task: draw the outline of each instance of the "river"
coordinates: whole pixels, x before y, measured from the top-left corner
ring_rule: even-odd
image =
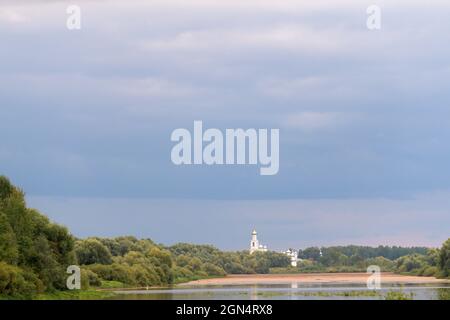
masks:
[[[450,299],[450,284],[446,283],[440,284],[390,284],[383,286],[378,290],[370,290],[366,287],[360,284],[301,284],[297,283],[285,284],[262,284],[231,285],[210,285],[182,286],[163,289],[137,290],[126,290],[116,291],[116,295],[111,299],[131,300],[194,300],[198,299],[209,300],[221,300],[226,299],[233,300],[237,299],[242,300],[263,300],[267,299],[298,300],[315,300],[322,299],[334,300],[365,299],[376,300],[399,297],[398,292],[403,297],[405,297],[416,300],[439,300]]]

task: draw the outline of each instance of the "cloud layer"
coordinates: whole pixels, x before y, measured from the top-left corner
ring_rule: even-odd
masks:
[[[147,198],[248,200],[315,199],[401,199],[450,189],[448,141],[450,137],[450,47],[448,40],[450,4],[446,1],[428,1],[426,7],[419,1],[382,1],[382,30],[373,32],[366,29],[366,7],[372,3],[361,1],[301,1],[241,0],[220,1],[200,0],[116,1],[79,1],[82,12],[82,30],[66,30],[66,8],[73,1],[2,1],[0,5],[0,36],[2,40],[0,71],[0,172],[9,176],[30,194],[53,197]],[[256,167],[174,167],[170,160],[170,133],[177,128],[192,128],[193,120],[202,120],[206,128],[280,128],[280,173],[273,177],[261,177]]]

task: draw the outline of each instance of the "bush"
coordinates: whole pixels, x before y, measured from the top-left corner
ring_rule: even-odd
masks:
[[[9,223],[8,218],[4,213],[0,211],[0,261],[4,261],[10,264],[16,264],[18,261],[19,253],[16,238],[14,232]]]
[[[198,271],[196,274],[197,277],[202,278],[207,278],[208,276],[208,274],[206,272],[202,271]]]
[[[102,244],[99,240],[93,238],[89,238],[89,239],[78,241],[75,246],[75,251],[79,264],[83,265],[96,264],[112,264],[112,257],[110,252],[106,246]]]
[[[0,262],[0,294],[19,298],[29,298],[35,294],[42,290],[42,284],[36,276],[36,275],[31,272],[25,271],[18,267],[9,265],[3,262]]]
[[[193,279],[194,277],[194,273],[190,270],[188,268],[177,266],[175,266],[174,269],[174,276],[177,281],[182,278],[183,279]]]
[[[85,266],[84,268],[92,271],[98,275],[102,280],[114,281],[118,281],[127,284],[132,285],[134,284],[134,280],[131,274],[129,267],[116,263],[109,265],[96,264]]]
[[[226,274],[224,270],[221,268],[217,266],[210,263],[206,263],[202,266],[202,270],[208,274],[210,276],[223,276]]]
[[[94,272],[88,269],[81,269],[81,275],[82,289],[87,289],[91,286],[96,287],[100,287],[102,284],[101,280],[98,275]]]
[[[440,250],[439,257],[439,266],[441,273],[443,277],[450,277],[450,237],[442,246]]]
[[[431,266],[432,267],[427,267],[423,270],[422,275],[425,276],[437,276],[439,273],[439,269],[437,267]]]
[[[410,255],[404,256],[396,260],[396,264],[398,272],[403,272],[415,274],[418,274],[421,269],[427,266],[428,266],[427,261],[427,257],[424,255],[417,254],[414,254]]]
[[[133,285],[144,286],[161,285],[165,284],[165,283],[161,281],[161,279],[158,274],[153,268],[144,266],[142,265],[135,265],[131,267],[131,272],[133,279]]]

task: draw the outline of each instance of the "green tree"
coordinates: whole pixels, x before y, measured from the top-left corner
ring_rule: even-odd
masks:
[[[224,276],[226,273],[222,268],[215,265],[211,263],[206,263],[202,266],[202,270],[210,276]]]
[[[439,268],[441,271],[444,277],[449,277],[450,275],[450,238],[445,241],[440,250],[439,257]]]
[[[427,257],[424,255],[417,254],[413,254],[411,255],[403,256],[396,260],[397,268],[398,272],[408,272],[416,274],[419,274],[421,269],[423,269],[427,267],[428,266],[427,261]]]
[[[14,186],[11,183],[8,178],[4,176],[0,176],[0,200],[8,198],[13,191],[14,190]]]
[[[39,291],[41,290],[42,284],[40,280],[31,272],[27,272],[16,266],[9,265],[4,262],[0,262],[0,294],[8,295],[10,296],[26,298],[30,298]]]
[[[66,228],[50,222],[48,218],[35,210],[27,208],[23,192],[11,184],[7,178],[0,176],[0,260],[16,266],[20,269],[7,268],[10,275],[18,278],[23,277],[25,281],[40,285],[33,286],[38,290],[47,290],[65,288],[65,270],[69,264],[73,264],[73,239]]]
[[[104,245],[98,240],[94,238],[87,238],[89,239],[77,241],[75,245],[75,251],[78,261],[81,265],[98,264],[112,264],[112,256],[108,248]]]
[[[13,231],[5,214],[0,211],[0,261],[4,261],[10,264],[17,264],[19,255],[18,248],[15,235]]]
[[[317,247],[310,247],[303,250],[299,250],[299,258],[306,259],[311,259],[317,261],[319,260],[321,256],[320,253],[320,249]]]

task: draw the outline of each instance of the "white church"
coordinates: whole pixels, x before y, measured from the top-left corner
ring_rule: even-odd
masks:
[[[260,252],[267,252],[269,248],[265,245],[260,244],[258,239],[256,230],[254,229],[252,232],[252,234],[250,246],[250,254],[257,251]],[[290,257],[291,261],[291,266],[296,267],[297,267],[298,255],[298,251],[297,251],[293,249],[288,249],[288,250],[281,252],[283,253]]]
[[[250,247],[250,254],[251,254],[256,251],[260,251],[264,252],[268,251],[267,246],[260,244],[257,238],[257,234],[256,230],[253,230],[252,235],[252,237]]]

